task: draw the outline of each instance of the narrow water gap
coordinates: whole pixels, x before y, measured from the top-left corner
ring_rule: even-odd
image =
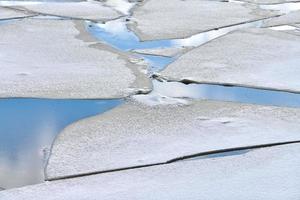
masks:
[[[293,107],[300,107],[300,93],[294,93],[290,92],[280,91],[265,89],[258,89],[249,87],[231,86],[212,84],[186,84],[179,82],[172,82],[162,81],[153,80],[153,90],[150,94],[144,95],[135,95],[133,98],[142,103],[152,106],[162,104],[176,104],[181,103],[183,104],[188,103],[188,99],[212,100],[245,103],[264,105],[274,106]]]
[[[44,167],[48,158],[52,144],[55,138],[65,127],[74,122],[84,118],[103,113],[123,103],[123,99],[107,100],[68,100],[46,99],[20,98],[10,98],[6,99],[0,99],[0,161],[0,187],[5,188],[10,188],[39,183],[44,181]]]
[[[250,152],[251,151],[253,151],[253,149],[246,149],[242,150],[237,150],[225,152],[218,153],[212,154],[201,156],[190,158],[183,161],[188,161],[204,159],[213,159],[225,157],[234,156],[239,156],[244,155]]]

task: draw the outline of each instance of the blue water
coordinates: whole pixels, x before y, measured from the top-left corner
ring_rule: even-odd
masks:
[[[161,48],[161,47],[165,48],[174,46],[173,40],[160,40],[141,42],[134,32],[128,30],[124,23],[117,23],[113,24],[113,22],[107,22],[112,24],[113,28],[103,28],[107,25],[96,24],[96,23],[89,22],[86,27],[87,31],[99,40],[100,40],[117,49],[123,51],[127,51],[141,49]],[[140,57],[147,61],[149,65],[149,73],[157,72],[162,70],[169,64],[175,60],[175,58],[168,57],[162,56],[155,56],[135,53]],[[119,28],[115,28],[115,26]]]
[[[257,104],[264,105],[280,106],[289,107],[300,107],[300,93],[294,93],[281,91],[267,90],[251,88],[241,87],[235,87],[218,85],[202,84],[195,84],[197,85],[194,90],[198,96],[197,98],[202,99],[229,101],[247,103]]]
[[[127,21],[123,18],[121,19],[115,20],[108,22],[104,24],[89,22],[86,23],[86,30],[93,36],[99,40],[119,50],[124,51],[128,51],[142,49],[151,49],[168,48],[191,47],[197,47],[204,44],[209,41],[216,38],[226,34],[237,29],[245,28],[250,27],[259,27],[262,25],[262,21],[260,20],[248,23],[224,28],[200,33],[187,38],[179,39],[154,40],[148,41],[141,41],[138,37],[134,32],[127,28]],[[149,74],[163,70],[167,65],[176,60],[176,56],[169,58],[162,56],[148,56],[144,54],[140,54],[136,53],[141,57],[148,61],[150,66],[149,70]]]
[[[115,23],[117,24],[112,24],[112,26],[121,26],[117,31],[114,29],[110,31],[109,29],[105,28],[104,29],[105,25],[101,26],[95,23],[89,22],[87,26],[87,31],[95,37],[120,50],[125,51],[129,51],[135,49],[142,49],[168,47],[173,47],[174,45],[172,40],[158,40],[141,42],[139,38],[137,37],[135,33],[127,29],[124,22],[124,24]]]
[[[134,97],[142,102],[153,104],[153,105],[158,104],[162,101],[161,97],[181,98],[200,99],[213,100],[255,104],[264,105],[276,106],[289,107],[300,107],[300,93],[295,93],[283,91],[279,91],[253,88],[233,86],[229,86],[209,84],[184,84],[180,82],[161,82],[153,79],[153,90],[150,94],[146,95],[141,95]],[[167,104],[168,98],[165,99]]]
[[[149,71],[152,72],[158,72],[162,70],[168,65],[177,59],[173,57],[158,56],[154,55],[137,54],[140,56],[148,63]]]
[[[0,143],[0,187],[6,188],[36,183],[43,179],[42,174],[44,163],[46,160],[52,143],[59,132],[68,125],[76,121],[84,118],[102,113],[122,104],[123,100],[61,100],[39,99],[30,99],[14,98],[12,99],[0,99]],[[26,171],[32,175],[26,179]],[[28,163],[37,162],[33,166]],[[38,168],[32,172],[32,168]],[[35,180],[31,178],[36,176]]]
[[[236,151],[231,151],[219,153],[216,153],[208,155],[195,157],[196,158],[187,159],[187,161],[203,159],[211,159],[224,157],[233,156],[237,156],[245,154],[251,151],[254,151],[252,150],[234,150]]]

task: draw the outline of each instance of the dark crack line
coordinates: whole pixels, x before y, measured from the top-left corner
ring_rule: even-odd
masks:
[[[5,21],[14,20],[23,19],[35,17],[40,16],[37,14],[35,15],[31,15],[18,17],[4,18],[0,19],[0,21]]]
[[[204,152],[193,154],[176,158],[170,160],[166,162],[168,164],[184,160],[197,157],[204,156],[212,155],[222,153],[232,152],[237,151],[246,150],[250,150],[262,148],[266,148],[276,146],[288,145],[289,144],[300,143],[300,140],[295,140],[297,141],[291,141],[274,143],[255,145],[246,146],[242,147],[238,147],[223,149],[215,150]]]
[[[236,87],[248,89],[253,89],[269,91],[278,92],[288,93],[295,94],[300,94],[300,91],[296,91],[287,89],[278,89],[270,87],[263,87],[247,85],[235,83],[225,83],[219,82],[201,81],[196,81],[188,79],[183,79],[179,80],[173,79],[168,78],[170,77],[162,76],[158,73],[154,73],[151,77],[151,78],[156,80],[160,82],[177,82],[182,83],[186,85],[193,84],[202,84],[219,86],[230,87]]]
[[[24,13],[32,14],[35,16],[28,16],[30,17],[45,16],[62,18],[58,20],[72,20],[89,21],[95,23],[103,23],[103,24],[109,21],[117,20],[125,16],[120,16],[110,19],[93,19],[87,18],[73,17],[61,15],[57,15],[48,13],[39,12],[26,9],[23,9],[15,7],[8,7],[6,6],[2,8],[5,8],[10,9],[16,11]]]
[[[139,165],[128,167],[114,169],[108,170],[91,172],[72,175],[56,177],[54,178],[47,178],[44,180],[49,181],[53,181],[70,179],[83,177],[101,174],[119,172],[137,169],[143,168],[147,168],[155,166],[161,166],[166,165],[185,160],[198,157],[212,155],[222,153],[232,152],[236,151],[245,150],[251,150],[263,148],[267,148],[275,146],[279,146],[291,144],[300,143],[300,140],[293,140],[295,141],[291,141],[272,143],[246,146],[242,147],[238,147],[223,149],[209,151],[188,155],[175,158],[174,158],[165,162],[152,163],[152,164]]]

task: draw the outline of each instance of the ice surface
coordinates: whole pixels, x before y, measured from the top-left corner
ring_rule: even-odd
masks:
[[[105,45],[99,43],[85,31],[85,23],[81,21],[59,20],[49,20],[28,19],[4,24],[0,26],[0,68],[0,97],[34,97],[57,98],[117,98],[127,96],[135,93],[139,89],[147,90],[151,89],[150,82],[145,74],[140,71],[141,66],[130,63],[127,55],[119,53]],[[22,32],[22,37],[18,34]]]
[[[207,83],[226,84],[259,88],[300,92],[300,70],[299,66],[300,62],[300,47],[300,39],[298,36],[289,34],[281,31],[276,31],[268,29],[248,29],[234,32],[210,42],[193,50],[182,56],[176,61],[170,64],[166,69],[161,72],[161,75],[171,80],[189,80],[201,83]]]
[[[277,147],[265,148],[251,151],[245,154],[207,159],[201,159],[151,167],[96,175],[66,180],[56,181],[12,190],[2,191],[0,194],[0,200],[33,200],[37,199],[54,200],[61,200],[66,199],[70,200],[81,199],[109,199],[154,200],[158,199],[171,200],[179,200],[183,199],[196,200],[202,199],[211,200],[224,200],[239,199],[250,200],[254,199],[279,200],[285,199],[296,200],[300,197],[300,153],[300,144],[295,144]]]
[[[188,106],[162,106],[151,107],[133,103],[124,104],[102,115],[82,120],[67,127],[58,137],[54,144],[46,171],[48,179],[122,168],[163,162],[181,156],[220,149],[268,143],[280,142],[300,139],[299,133],[300,127],[300,114],[299,109],[260,106],[225,102],[203,101],[194,100]]]

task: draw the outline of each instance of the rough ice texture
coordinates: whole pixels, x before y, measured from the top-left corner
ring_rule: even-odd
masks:
[[[276,17],[265,21],[264,24],[265,27],[271,26],[288,25],[293,25],[299,23],[300,23],[300,11],[295,11],[288,14],[280,16],[281,17]]]
[[[136,22],[130,26],[135,31],[142,40],[150,40],[187,37],[197,33],[217,28],[259,19],[266,17],[270,15],[269,11],[261,12],[257,12],[240,4],[216,1],[194,0],[184,0],[186,1],[178,0],[148,0],[141,6],[134,10],[133,15],[133,21]]]
[[[176,47],[172,48],[164,48],[148,49],[141,49],[133,50],[133,52],[144,54],[155,55],[161,56],[172,57],[183,53],[184,52],[188,51],[188,49],[184,48],[179,48]]]
[[[238,1],[251,3],[260,4],[274,4],[289,3],[296,2],[300,2],[299,0],[238,0]]]
[[[178,157],[195,153],[234,147],[280,142],[300,139],[300,109],[295,109],[274,107],[207,101],[193,101],[189,106],[166,106],[148,107],[133,103],[128,103],[101,115],[82,120],[69,126],[63,130],[55,141],[46,171],[48,179],[80,174],[155,163],[162,162]]]
[[[18,11],[3,7],[0,7],[0,20],[9,19],[20,18],[25,17],[32,16],[34,15]]]
[[[218,39],[212,41],[187,53],[171,64],[160,74],[172,80],[179,80],[186,79],[198,82],[228,84],[238,85],[262,88],[300,92],[300,55],[300,37],[280,31],[275,31],[268,29],[248,29],[234,32]]]
[[[135,6],[135,3],[133,2],[131,2],[127,0],[105,0],[105,5],[110,7],[126,15],[129,15],[130,14],[130,10]],[[100,0],[102,1],[104,0]]]
[[[149,89],[150,83],[147,77],[137,69],[141,66],[134,65],[129,63],[126,55],[121,55],[108,48],[103,44],[98,43],[85,31],[84,22],[80,21],[26,19],[26,20],[11,22],[0,26],[0,97],[32,97],[55,98],[117,98],[127,96],[133,93],[140,88]]]
[[[103,5],[103,3],[96,1],[91,0],[93,1],[73,2],[44,2],[40,4],[25,4],[21,6],[17,6],[17,8],[21,8],[26,10],[27,11],[31,11],[40,13],[53,15],[66,17],[86,19],[95,20],[102,20],[104,21],[113,19],[121,16],[117,11],[113,10],[113,9]]]
[[[211,159],[197,159],[170,164],[104,174],[90,176],[73,179],[49,182],[33,186],[10,190],[0,192],[0,200],[33,200],[37,199],[52,200],[61,200],[66,199],[70,200],[83,199],[90,200],[99,199],[106,200],[110,199],[153,200],[161,199],[168,200],[180,200],[184,199],[195,200],[203,199],[210,200],[227,200],[236,199],[251,200],[255,199],[268,200],[280,200],[284,199],[293,200],[298,200],[300,195],[300,144],[294,144],[268,148],[264,148],[251,151],[245,154],[222,157]]]

